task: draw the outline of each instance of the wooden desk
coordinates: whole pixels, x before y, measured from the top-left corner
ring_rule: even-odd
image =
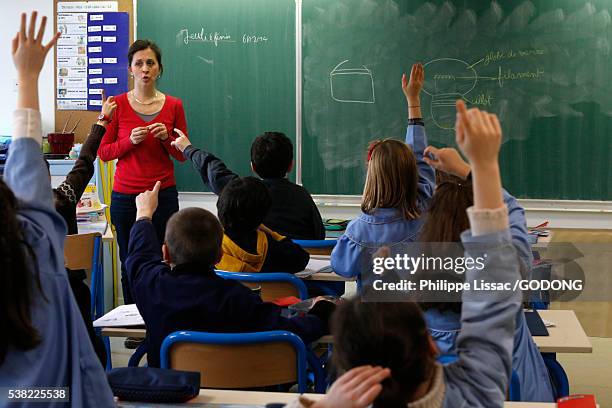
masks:
[[[573,310],[540,310],[539,313],[542,319],[555,323],[555,327],[548,327],[549,336],[533,336],[534,340],[541,352],[566,353],[592,353],[592,345]]]
[[[227,404],[264,405],[268,403],[289,403],[293,401],[297,398],[298,394],[290,393],[268,392],[245,391],[225,390],[201,389],[199,396],[189,401],[189,403],[212,404]],[[503,407],[514,408],[552,408],[556,407],[556,403],[537,403],[515,402],[505,402]],[[318,400],[322,398],[323,394],[304,394],[309,398],[313,400]]]
[[[551,230],[548,236],[544,237],[545,236],[539,236],[537,241],[536,243],[531,245],[532,248],[537,250],[540,249],[546,249],[550,243],[554,234]]]
[[[553,322],[557,326],[548,328],[550,336],[533,336],[534,340],[540,351],[540,352],[561,353],[592,353],[592,346],[573,310],[544,310],[539,312],[543,319]],[[102,335],[110,337],[131,337],[144,338],[146,334],[146,329],[122,328],[102,328]],[[330,335],[321,337],[318,341],[320,343],[332,343],[334,338]]]

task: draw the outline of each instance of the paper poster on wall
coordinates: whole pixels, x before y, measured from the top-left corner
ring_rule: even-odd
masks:
[[[56,47],[56,63],[57,67],[56,78],[57,110],[87,110],[87,13],[69,13],[57,12],[57,26],[61,34]]]
[[[56,80],[57,87],[56,94],[58,110],[100,110],[101,100],[101,89],[105,90],[106,95],[117,95],[128,90],[127,66],[127,52],[129,45],[129,15],[124,12],[112,12],[114,2],[95,2],[99,8],[84,7],[89,4],[84,2],[80,7],[77,3],[71,3],[67,6],[60,7],[58,2],[58,10],[70,10],[70,12],[57,12],[57,28],[62,34],[56,48],[56,61],[57,65]],[[76,12],[84,10],[90,12]]]

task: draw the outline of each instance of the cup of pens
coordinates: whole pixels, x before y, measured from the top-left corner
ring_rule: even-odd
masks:
[[[68,155],[73,145],[75,138],[75,133],[50,133],[47,135],[50,148],[52,154],[63,154]]]
[[[70,114],[61,132],[55,133],[48,133],[47,138],[50,146],[51,154],[61,154],[68,155],[72,148],[75,140],[75,134],[74,132],[80,121],[80,118],[74,125],[71,130],[67,131],[66,130],[70,121],[72,114]]]

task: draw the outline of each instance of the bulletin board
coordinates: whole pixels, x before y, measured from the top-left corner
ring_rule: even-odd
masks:
[[[61,132],[70,116],[70,120],[67,127],[68,131],[80,120],[78,125],[75,130],[75,142],[83,142],[87,136],[92,124],[97,120],[98,111],[76,110],[61,110],[57,109],[57,91],[58,87],[57,78],[57,48],[54,48],[54,53],[53,57],[54,65],[54,98],[55,120],[55,132]],[[131,44],[134,40],[134,9],[132,0],[116,0],[119,12],[127,12],[129,16],[129,43]],[[53,19],[54,31],[58,30],[57,22],[58,4],[60,1],[54,0],[54,10]],[[89,3],[95,3],[94,1],[86,2],[74,0],[63,0],[60,2]],[[131,89],[133,84],[130,78],[128,87]]]

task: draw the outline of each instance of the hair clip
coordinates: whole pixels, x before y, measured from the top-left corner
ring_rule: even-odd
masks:
[[[368,148],[367,155],[367,161],[368,163],[371,159],[371,158],[373,151],[381,142],[380,140],[376,140],[371,142]]]

